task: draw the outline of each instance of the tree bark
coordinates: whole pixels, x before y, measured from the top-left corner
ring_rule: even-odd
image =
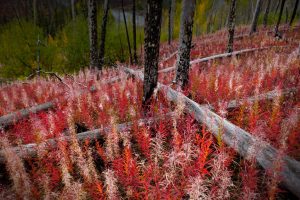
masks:
[[[98,59],[97,40],[97,9],[96,0],[88,0],[88,15],[89,29],[89,33],[90,51],[90,67],[91,69],[96,68],[98,68]]]
[[[231,0],[230,12],[229,14],[228,31],[228,41],[227,52],[230,53],[233,51],[234,34],[235,28],[235,24],[236,12],[235,14],[236,8],[236,0]]]
[[[216,59],[226,58],[227,57],[239,55],[241,54],[253,52],[261,50],[265,50],[271,48],[272,48],[272,46],[270,47],[263,47],[259,48],[245,49],[228,53],[219,54],[206,57],[197,59],[190,61],[190,65],[199,63],[204,62],[210,61]],[[176,67],[170,67],[163,69],[158,72],[160,73],[166,73],[172,71],[176,69]],[[276,47],[278,47],[277,45]]]
[[[176,0],[169,0],[169,14],[168,29],[168,43],[170,46],[172,39],[173,41],[173,36],[174,22],[175,8],[176,4]]]
[[[33,0],[33,18],[34,24],[36,27],[37,23],[37,0]]]
[[[189,76],[190,57],[190,53],[192,41],[192,35],[193,21],[196,3],[196,0],[183,0],[182,14],[181,17],[180,34],[179,43],[179,47],[176,64],[176,75],[175,80],[183,89],[188,84]]]
[[[275,32],[274,30],[275,34],[275,37],[279,37],[280,36],[279,31],[279,27],[281,20],[284,7],[286,0],[281,0],[280,12],[278,18],[275,28]]]
[[[74,20],[76,16],[75,9],[75,2],[74,1],[76,0],[71,0],[71,10],[72,16],[72,20]]]
[[[129,35],[128,30],[126,18],[125,13],[123,0],[122,1],[122,7],[123,19],[125,24],[125,28],[127,41],[128,47],[130,58],[130,64],[134,63],[132,61],[132,56],[131,47]]]
[[[101,37],[99,51],[99,67],[98,65],[99,70],[101,70],[104,64],[105,47],[106,31],[107,23],[108,19],[109,5],[109,0],[105,0],[104,3],[104,12],[101,27]]]
[[[42,111],[50,109],[55,107],[55,103],[51,101],[52,102],[48,102],[41,104],[28,108],[23,109],[6,115],[0,117],[0,129],[13,124],[22,119],[29,117],[29,115]]]
[[[290,20],[289,25],[290,27],[292,25],[296,15],[299,3],[299,0],[295,0],[295,4],[292,15]]]
[[[33,143],[22,145],[15,147],[10,148],[22,159],[29,159],[33,158],[37,156],[37,148],[40,147],[49,150],[56,148],[58,144],[58,142],[64,142],[62,141],[68,142],[72,140],[71,136],[63,136],[56,138],[52,139],[48,139],[38,144],[37,143]],[[91,131],[82,132],[77,134],[76,137],[79,142],[83,142],[87,140],[95,140],[102,139],[112,131],[112,127],[108,126],[103,128],[91,130]],[[137,124],[140,126],[143,124],[148,125],[158,122],[162,119],[166,119],[171,117],[175,114],[171,112],[162,116],[147,118],[138,120]],[[121,134],[132,129],[133,123],[134,122],[126,122],[128,123],[124,123],[116,125],[116,127],[117,131]],[[6,160],[2,149],[0,151],[0,164],[5,164]]]
[[[133,31],[133,52],[134,50],[133,55],[133,63],[136,64],[138,63],[137,58],[137,52],[136,37],[136,0],[132,0],[132,15]]]
[[[261,10],[262,0],[257,0],[256,8],[255,11],[252,22],[251,26],[250,35],[254,34],[253,33],[257,31],[257,26],[259,15]]]
[[[263,22],[264,28],[266,28],[268,23],[268,17],[270,9],[271,1],[272,0],[268,0],[267,3],[267,4],[264,15]]]
[[[144,70],[145,78],[144,76],[143,97],[143,106],[145,107],[149,106],[151,97],[157,85],[158,73],[158,60],[159,56],[160,36],[161,29],[162,11],[162,0],[147,0],[147,9],[145,21],[145,28],[144,51],[145,52],[144,59]]]

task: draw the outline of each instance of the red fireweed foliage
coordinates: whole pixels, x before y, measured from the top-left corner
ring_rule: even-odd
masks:
[[[50,101],[55,101],[55,108],[31,115],[26,119],[21,120],[10,126],[1,129],[1,135],[8,138],[7,144],[14,146],[31,143],[37,143],[36,150],[37,156],[31,159],[19,159],[16,152],[5,144],[3,150],[9,155],[14,155],[17,161],[18,169],[12,165],[14,160],[8,159],[9,171],[14,185],[0,195],[9,196],[6,191],[23,192],[25,182],[30,189],[26,195],[37,199],[44,198],[121,199],[179,199],[183,198],[200,199],[253,199],[274,198],[282,191],[277,188],[281,178],[278,172],[281,167],[280,157],[273,170],[265,173],[257,165],[256,160],[246,160],[237,156],[218,136],[215,140],[207,127],[196,122],[194,116],[186,114],[184,103],[175,104],[168,101],[164,92],[156,92],[152,99],[149,112],[145,113],[142,108],[142,81],[127,77],[117,69],[108,69],[100,73],[89,70],[80,71],[77,75],[61,77],[65,85],[56,80],[41,78],[24,83],[16,81],[10,85],[0,86],[0,116],[14,111]],[[280,150],[281,155],[287,154],[299,160],[300,124],[296,114],[299,107],[299,60],[294,51],[298,45],[295,41],[287,42],[273,39],[266,34],[267,29],[263,29],[261,34],[257,34],[250,38],[245,36],[235,42],[235,50],[258,47],[289,45],[283,48],[279,47],[229,58],[221,59],[192,65],[190,69],[190,84],[182,93],[200,104],[208,105],[220,115],[260,139],[268,142]],[[194,40],[195,45],[191,53],[191,60],[224,52],[226,48],[226,40],[220,40],[227,36],[227,31],[223,30],[214,34],[199,37]],[[279,93],[290,88],[298,89],[293,95],[280,95],[272,100],[257,100],[256,96],[276,89]],[[82,141],[77,139],[76,133],[99,128],[101,136]],[[160,54],[163,60],[176,51],[176,40],[169,46],[163,43]],[[169,85],[174,77],[174,72],[159,74],[159,81]],[[176,54],[171,58],[160,63],[159,69],[173,66],[176,60]],[[286,36],[300,39],[299,33],[293,29],[286,31]],[[237,29],[237,36],[247,33],[247,27],[242,27]],[[241,104],[235,108],[227,109],[233,99]],[[150,124],[147,120],[140,124],[140,119],[149,117],[158,119]],[[126,131],[118,129],[120,123],[128,123]],[[47,139],[55,139],[56,145],[47,144]],[[11,170],[20,170],[15,174],[22,174],[20,180]],[[119,76],[119,81],[106,83],[110,80]],[[68,136],[68,140],[61,140],[62,136]],[[253,97],[249,102],[243,99]],[[131,67],[137,69],[139,65]],[[28,176],[28,183],[24,181]]]

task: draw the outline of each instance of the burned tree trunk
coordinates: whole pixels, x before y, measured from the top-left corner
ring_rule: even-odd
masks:
[[[173,32],[174,24],[174,20],[175,8],[176,0],[169,0],[169,14],[168,29],[168,44],[170,45],[173,38]]]
[[[281,2],[280,11],[277,22],[275,28],[274,33],[275,31],[275,37],[281,37],[279,31],[279,27],[281,20],[284,7],[286,0],[282,0]]]
[[[188,78],[189,73],[190,59],[190,54],[192,39],[192,34],[193,22],[194,14],[195,10],[196,0],[187,1],[189,0],[184,0],[183,3],[181,19],[180,31],[179,46],[178,55],[176,65],[176,76],[175,81],[183,88],[187,85],[189,77]]]
[[[97,9],[96,0],[88,0],[88,15],[89,29],[89,33],[90,51],[90,68],[96,68],[98,67],[98,63],[97,44]]]
[[[228,30],[228,41],[227,52],[230,53],[233,51],[234,34],[235,28],[235,19],[236,13],[235,15],[236,5],[236,0],[231,0],[230,13],[229,13]]]
[[[158,73],[158,61],[159,55],[160,35],[161,29],[162,7],[162,1],[158,0],[147,0],[147,9],[145,21],[145,30],[144,49],[145,53],[144,60],[144,74],[145,74],[144,78],[143,105],[148,107],[149,101],[157,85]]]
[[[126,17],[125,15],[124,4],[123,0],[122,1],[122,8],[123,18],[125,26],[126,35],[128,47],[130,58],[130,64],[132,64],[132,55],[130,41],[128,30],[127,25]]]
[[[271,1],[272,0],[268,0],[267,3],[266,9],[264,15],[263,22],[264,28],[266,28],[268,21],[268,17],[270,9]]]
[[[251,26],[250,35],[251,35],[255,32],[257,31],[257,27],[258,19],[260,13],[262,2],[262,0],[257,0],[256,8],[255,11],[252,22]]]
[[[99,51],[99,69],[101,70],[104,64],[105,47],[106,30],[107,23],[108,19],[109,6],[109,2],[110,1],[106,0],[104,2],[104,13],[102,21],[101,30],[101,37]]]
[[[74,20],[76,15],[75,10],[75,4],[74,6],[75,2],[74,1],[76,0],[71,0],[71,8],[72,20]]]
[[[136,0],[133,0],[132,3],[133,4],[132,7],[132,15],[133,35],[133,60],[134,64],[137,64],[137,52],[136,37]]]
[[[299,0],[296,0],[292,15],[289,23],[289,26],[291,26],[295,18],[299,3]]]

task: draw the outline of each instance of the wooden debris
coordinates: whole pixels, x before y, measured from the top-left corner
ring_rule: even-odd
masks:
[[[165,92],[168,99],[170,101],[178,103],[180,101],[185,103],[186,109],[190,114],[194,116],[196,120],[206,126],[211,133],[217,138],[221,138],[224,143],[239,153],[239,154],[247,159],[251,159],[255,158],[258,163],[266,170],[270,171],[276,168],[274,164],[278,159],[282,159],[280,175],[283,185],[300,199],[300,162],[286,155],[282,155],[279,151],[269,144],[260,140],[254,136],[213,112],[206,106],[202,106],[180,93],[165,85],[158,83],[157,89]],[[124,68],[125,72],[132,74],[143,81],[143,73],[139,71],[135,71],[128,68]]]

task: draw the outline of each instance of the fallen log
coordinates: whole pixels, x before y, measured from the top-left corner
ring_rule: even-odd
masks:
[[[273,48],[273,45],[272,47],[268,47],[254,48],[241,50],[232,52],[233,53],[224,53],[211,56],[198,59],[197,59],[190,61],[190,65],[195,64],[201,63],[202,62],[206,62],[212,60],[234,56],[246,53],[257,51],[265,50],[271,48]],[[174,65],[173,67],[169,67],[158,71],[160,73],[166,73],[175,70],[176,68]]]
[[[221,138],[224,143],[233,149],[246,159],[253,158],[266,170],[271,170],[272,171],[277,168],[274,164],[276,160],[281,158],[282,160],[280,171],[280,175],[282,182],[285,187],[299,198],[300,198],[300,162],[288,156],[280,154],[280,152],[271,145],[258,139],[254,136],[211,111],[207,106],[201,106],[181,93],[176,91],[165,85],[158,83],[157,89],[165,92],[168,99],[170,101],[178,103],[179,101],[185,103],[186,109],[190,114],[194,116],[196,120],[206,126],[211,133],[217,138]],[[137,72],[128,68],[124,68],[124,71],[133,75],[142,80],[143,80],[143,73],[139,71]]]
[[[228,109],[233,109],[238,107],[242,104],[246,102],[248,103],[252,103],[256,101],[268,100],[272,100],[279,96],[288,96],[293,94],[297,92],[300,89],[294,88],[287,88],[289,89],[277,90],[273,90],[269,92],[262,94],[246,98],[245,98],[238,100],[233,100],[228,103],[227,108]]]
[[[163,63],[174,57],[178,52],[178,50],[172,53],[166,58],[159,62],[162,63]]]
[[[13,124],[22,119],[24,119],[28,117],[32,114],[35,114],[39,112],[51,109],[54,109],[56,106],[55,100],[53,101],[51,101],[41,104],[27,108],[22,109],[17,111],[0,117],[0,129]],[[115,77],[111,79],[103,81],[104,84],[111,84],[115,82],[119,81],[123,78],[119,77]],[[95,86],[91,86],[89,89],[90,93],[91,92],[97,91],[96,90]],[[87,90],[84,90],[80,92],[82,93]]]
[[[43,150],[48,150],[56,148],[58,144],[58,142],[64,142],[62,141],[68,142],[72,140],[71,136],[63,136],[53,139],[48,139],[38,144],[36,143],[32,143],[15,147],[12,147],[12,150],[22,159],[28,159],[33,158],[37,156],[37,148],[43,148]],[[87,140],[95,140],[103,138],[104,135],[107,134],[111,133],[112,128],[113,127],[110,126],[106,127],[93,130],[80,133],[76,134],[77,139],[79,142],[83,142]],[[153,117],[145,119],[141,119],[137,122],[139,126],[143,125],[144,124],[148,124],[146,125],[152,124],[162,119],[163,118],[168,118],[174,115],[171,111],[165,115],[157,117]],[[134,122],[126,122],[128,123],[119,124],[115,127],[117,131],[121,133],[127,131],[131,130],[133,123]],[[0,164],[5,164],[6,159],[4,155],[3,154],[3,150],[1,150],[0,153]],[[64,133],[67,134],[69,133]]]
[[[50,109],[55,107],[55,102],[53,101],[49,101],[51,102],[48,102],[41,104],[28,108],[22,109],[18,111],[5,115],[0,117],[0,129],[12,124],[16,122],[21,119],[23,119],[29,117],[29,115],[34,114],[38,112]]]

